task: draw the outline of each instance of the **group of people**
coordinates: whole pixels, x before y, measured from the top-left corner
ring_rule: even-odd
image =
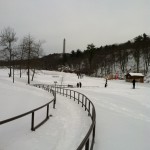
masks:
[[[135,84],[136,80],[134,78],[132,82],[133,84],[133,89],[135,89]],[[107,81],[108,81],[106,77],[105,85],[105,89],[108,85]]]
[[[77,88],[81,87],[80,88],[82,87],[82,83],[80,82],[78,83],[77,84]]]
[[[78,83],[77,84],[77,88],[81,88],[82,87],[82,83],[80,82]],[[108,85],[108,79],[106,77],[105,86],[104,85],[105,89]],[[135,89],[135,84],[136,80],[134,78],[132,82],[133,84],[133,89]]]
[[[82,79],[83,78],[83,74],[82,74],[79,72],[77,72],[78,79]]]

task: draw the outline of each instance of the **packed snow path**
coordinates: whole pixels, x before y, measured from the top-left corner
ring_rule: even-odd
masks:
[[[52,107],[50,110],[50,114],[54,115],[43,125],[34,132],[30,131],[30,125],[31,117],[22,118],[20,121],[20,119],[11,123],[6,124],[0,127],[1,130],[0,135],[4,135],[1,137],[0,144],[0,149],[7,150],[25,149],[32,150],[41,150],[39,149],[47,150],[51,149],[52,150],[75,150],[80,143],[87,132],[89,126],[90,121],[90,119],[88,123],[88,117],[77,103],[75,103],[69,99],[66,100],[66,97],[61,96],[57,95],[57,101],[56,110],[52,110]],[[45,111],[41,112],[45,115]],[[41,118],[37,117],[36,120]],[[43,116],[42,113],[41,116]]]
[[[150,148],[149,138],[150,136],[150,107],[149,98],[145,95],[143,95],[142,88],[141,89],[139,88],[134,91],[132,91],[125,93],[121,90],[113,89],[112,88],[110,94],[108,91],[110,90],[111,86],[107,89],[95,89],[95,91],[94,92],[89,89],[83,89],[79,91],[87,95],[93,102],[95,106],[97,115],[96,136],[96,142],[94,146],[95,150],[111,150],[109,149],[116,150],[149,150]],[[144,94],[147,94],[150,90],[148,89],[149,91]]]
[[[59,85],[62,81],[64,85],[65,84],[71,84],[75,85],[81,81],[83,86],[89,86],[79,89],[75,89],[86,95],[93,102],[96,109],[96,136],[95,141],[94,150],[150,150],[150,144],[149,140],[150,134],[150,88],[149,84],[143,83],[145,84],[136,83],[136,90],[132,89],[132,84],[124,81],[118,81],[116,80],[108,81],[108,87],[104,89],[105,79],[85,77],[79,80],[75,74],[67,74],[60,72],[55,72],[43,71],[36,74],[34,83],[53,84],[55,80]],[[66,140],[67,134],[60,134],[55,136],[58,138],[51,138],[54,132],[54,129],[58,124],[55,117],[55,112],[57,115],[57,109],[51,112],[54,116],[45,124],[41,127],[34,133],[29,130],[30,126],[30,116],[28,119],[28,123],[22,123],[22,125],[17,127],[14,125],[16,122],[7,125],[8,128],[3,131],[1,131],[0,136],[0,149],[5,150],[6,148],[10,148],[10,145],[16,143],[15,149],[26,149],[30,146],[33,150],[36,149],[47,149],[56,150],[49,147],[49,142],[56,144],[60,150],[70,150],[69,147],[64,147],[64,145],[60,143],[65,142],[66,146],[71,142],[74,143],[73,138],[69,142],[67,138]],[[65,124],[71,120],[67,117],[65,122],[64,118],[60,121],[65,123],[63,125],[59,125],[58,129],[66,129],[67,124]],[[81,136],[76,134],[77,129],[73,125],[71,129],[75,128],[75,131],[73,131],[77,137],[74,137],[75,142]],[[66,101],[66,97],[63,102],[68,102],[74,104],[69,106],[75,107],[75,103],[71,100]],[[84,122],[79,119],[76,123],[82,126]],[[20,130],[24,129],[25,127],[24,136],[20,135]],[[47,128],[53,122],[54,128]],[[12,131],[16,131],[15,136],[11,136],[7,133],[15,134]],[[60,96],[60,103],[64,97]],[[68,131],[61,131],[67,133],[71,133]],[[57,103],[56,107],[59,107],[59,103]],[[88,116],[83,116],[84,120]],[[89,123],[87,119],[87,124],[85,122],[85,126]],[[80,108],[77,104],[77,109],[81,109]],[[26,81],[25,76],[23,81]],[[46,141],[47,145],[43,143]],[[59,114],[64,112],[58,112]],[[35,138],[39,136],[39,139]],[[5,148],[3,147],[5,142]],[[68,115],[66,112],[66,116]],[[80,115],[84,113],[78,114]],[[77,118],[79,117],[77,114]],[[63,105],[62,108],[63,111]],[[29,142],[32,141],[32,143]]]
[[[57,95],[56,109],[53,109],[51,104],[50,110],[50,114],[52,115],[48,121],[34,132],[30,130],[31,126],[31,115],[27,116],[0,126],[0,150],[14,150],[18,149],[25,150],[50,150],[48,149],[55,150],[74,150],[77,148],[87,132],[91,123],[90,117],[85,112],[82,107],[72,100],[63,96]],[[0,106],[1,116],[0,120],[2,120],[27,111],[43,104],[53,98],[50,93],[41,89],[34,87],[30,87],[30,86],[19,83],[14,84],[3,78],[1,82],[0,81],[0,86],[2,90],[1,97],[1,104]],[[46,110],[42,109],[44,110],[35,113],[36,116],[35,121],[36,123],[42,121],[46,114]]]

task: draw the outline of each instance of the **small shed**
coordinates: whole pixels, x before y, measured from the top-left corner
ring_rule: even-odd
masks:
[[[138,82],[144,83],[144,75],[141,73],[128,73],[124,76],[126,76],[126,82],[132,82],[134,78],[135,79],[137,83]]]

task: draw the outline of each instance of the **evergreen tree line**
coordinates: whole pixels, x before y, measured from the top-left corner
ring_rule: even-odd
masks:
[[[134,66],[131,71],[139,73],[140,72],[144,73],[145,76],[149,70],[150,62],[150,37],[144,33],[143,35],[140,35],[131,40],[124,43],[118,44],[108,45],[99,47],[95,47],[95,45],[94,44],[90,44],[88,45],[86,50],[82,51],[80,50],[72,51],[71,54],[64,54],[63,58],[58,57],[54,59],[57,61],[54,61],[51,57],[47,57],[47,59],[45,59],[45,63],[48,69],[52,68],[53,69],[58,69],[62,68],[67,71],[71,71],[80,72],[85,74],[97,76],[99,74],[101,74],[101,76],[106,76],[110,74],[116,73],[118,68],[122,74],[126,73],[129,71],[128,64],[130,59],[134,60],[132,64]],[[55,65],[49,66],[50,59],[54,62],[58,62]]]

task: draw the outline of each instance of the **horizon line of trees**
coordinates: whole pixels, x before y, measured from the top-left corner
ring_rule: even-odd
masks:
[[[123,74],[128,71],[127,66],[130,59],[134,59],[134,72],[141,72],[145,74],[149,71],[150,61],[150,36],[146,35],[145,33],[136,37],[132,40],[120,44],[104,45],[106,46],[97,47],[93,44],[88,44],[86,50],[82,51],[79,49],[73,50],[68,54],[52,54],[42,57],[41,58],[42,52],[42,46],[43,42],[39,41],[38,42],[30,35],[26,36],[22,39],[18,45],[16,43],[17,39],[16,34],[12,28],[8,27],[1,31],[0,36],[0,55],[2,59],[0,62],[0,66],[9,66],[10,71],[9,72],[9,77],[13,76],[12,75],[12,68],[13,64],[17,69],[20,69],[20,78],[22,69],[27,69],[28,80],[28,84],[30,84],[30,70],[33,69],[32,80],[33,80],[35,69],[58,70],[62,69],[68,71],[70,70],[74,72],[80,72],[89,75],[93,75],[98,76],[99,73],[103,76],[106,76],[111,73],[117,72],[118,66]],[[141,63],[143,64],[143,71],[140,67]]]
[[[93,75],[97,76],[99,71],[102,76],[106,76],[111,73],[116,72],[117,72],[117,68],[119,67],[123,75],[125,73],[130,70],[128,70],[127,66],[130,59],[134,60],[133,64],[134,68],[134,72],[141,72],[145,74],[146,75],[149,70],[150,62],[150,36],[143,34],[136,37],[132,40],[125,42],[126,43],[108,45],[99,47],[96,47],[93,43],[88,45],[86,49],[87,50],[81,51],[80,49],[76,50],[72,50],[70,54],[64,54],[64,57],[60,54],[51,54],[43,58],[45,68],[43,69],[49,69],[53,70],[53,69],[57,70],[57,69],[62,67],[62,65],[64,69],[65,67],[76,72],[81,72],[89,75]],[[141,64],[143,64],[143,70],[139,69]],[[70,71],[67,68],[66,71]]]

